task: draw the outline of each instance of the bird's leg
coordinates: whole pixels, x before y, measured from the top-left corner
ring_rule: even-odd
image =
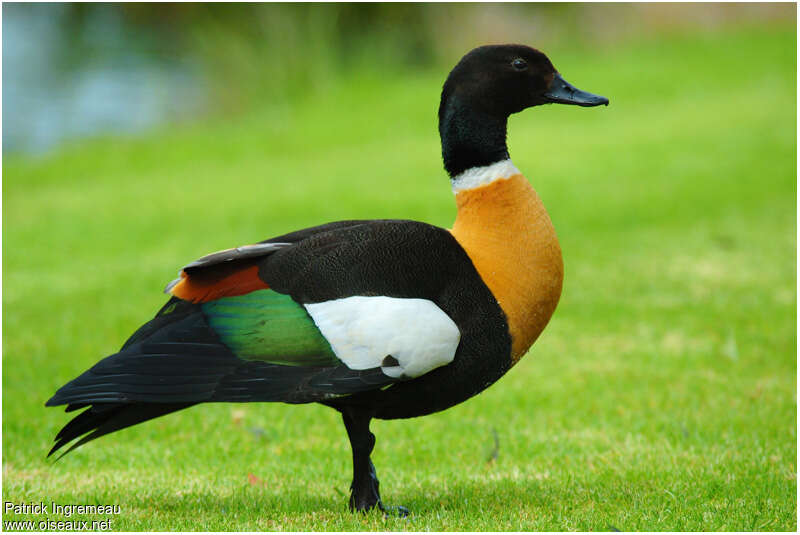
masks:
[[[353,458],[353,478],[350,489],[351,493],[349,505],[351,511],[367,512],[377,506],[384,513],[402,516],[408,515],[408,510],[403,507],[385,507],[381,500],[379,492],[379,483],[375,469],[370,459],[370,455],[375,445],[375,438],[369,429],[371,415],[357,409],[346,408],[341,411],[351,445]]]
[[[379,493],[379,484],[374,467],[370,459],[370,455],[374,447],[376,437],[368,430],[371,416],[360,411],[348,408],[342,411],[343,419],[351,445],[353,460],[353,479],[351,485],[351,493],[349,504],[351,511],[367,511],[377,506],[383,508]]]

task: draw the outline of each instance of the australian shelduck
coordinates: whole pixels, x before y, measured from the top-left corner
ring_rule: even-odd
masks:
[[[178,278],[166,286],[170,300],[117,351],[59,389],[45,405],[67,405],[66,412],[84,409],[59,431],[50,455],[76,439],[67,452],[100,436],[203,402],[253,402],[322,403],[340,412],[352,447],[353,475],[349,505],[352,510],[388,509],[381,501],[377,476],[370,458],[376,440],[369,428],[371,419],[410,418],[445,410],[481,392],[508,371],[529,349],[550,320],[561,294],[563,273],[562,256],[554,228],[538,194],[510,160],[505,139],[508,115],[542,104],[607,105],[609,99],[577,89],[565,80],[542,52],[523,45],[480,46],[466,54],[451,71],[444,84],[438,113],[443,160],[457,204],[457,217],[450,230],[411,220],[346,220],[296,231],[257,243],[210,254],[183,267]]]

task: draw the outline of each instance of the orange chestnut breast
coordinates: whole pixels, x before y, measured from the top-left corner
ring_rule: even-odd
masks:
[[[546,326],[556,307],[561,293],[563,277],[563,264],[560,247],[553,226],[541,200],[529,182],[519,173],[507,178],[502,178],[476,188],[459,191],[456,195],[458,213],[451,232],[470,257],[478,272],[497,300],[507,317],[512,343],[512,364],[516,363],[526,352]]]

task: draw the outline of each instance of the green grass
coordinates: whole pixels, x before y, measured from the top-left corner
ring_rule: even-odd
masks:
[[[53,464],[43,458],[67,416],[42,404],[60,386],[112,351],[165,301],[160,290],[181,265],[208,252],[338,218],[410,217],[446,227],[454,218],[454,205],[440,161],[435,115],[443,73],[362,75],[320,97],[226,121],[218,120],[164,130],[139,138],[84,141],[44,157],[5,157],[3,165],[3,500],[122,506],[111,527],[118,530],[796,530],[796,107],[794,26],[775,26],[656,38],[591,49],[562,47],[547,51],[565,78],[581,88],[611,97],[611,106],[600,110],[553,106],[523,112],[510,120],[510,153],[543,197],[561,239],[566,269],[564,292],[554,319],[526,358],[487,392],[448,411],[420,419],[373,423],[377,444],[374,458],[386,503],[407,505],[414,513],[409,519],[349,515],[345,507],[351,468],[348,442],[337,414],[323,406],[204,405],[103,438]],[[41,520],[43,516],[4,514],[2,519]],[[498,458],[487,463],[497,432]]]

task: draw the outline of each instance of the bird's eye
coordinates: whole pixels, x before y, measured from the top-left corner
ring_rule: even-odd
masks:
[[[524,59],[520,58],[516,58],[511,63],[513,67],[517,70],[524,70],[526,69],[528,65],[526,61]]]

